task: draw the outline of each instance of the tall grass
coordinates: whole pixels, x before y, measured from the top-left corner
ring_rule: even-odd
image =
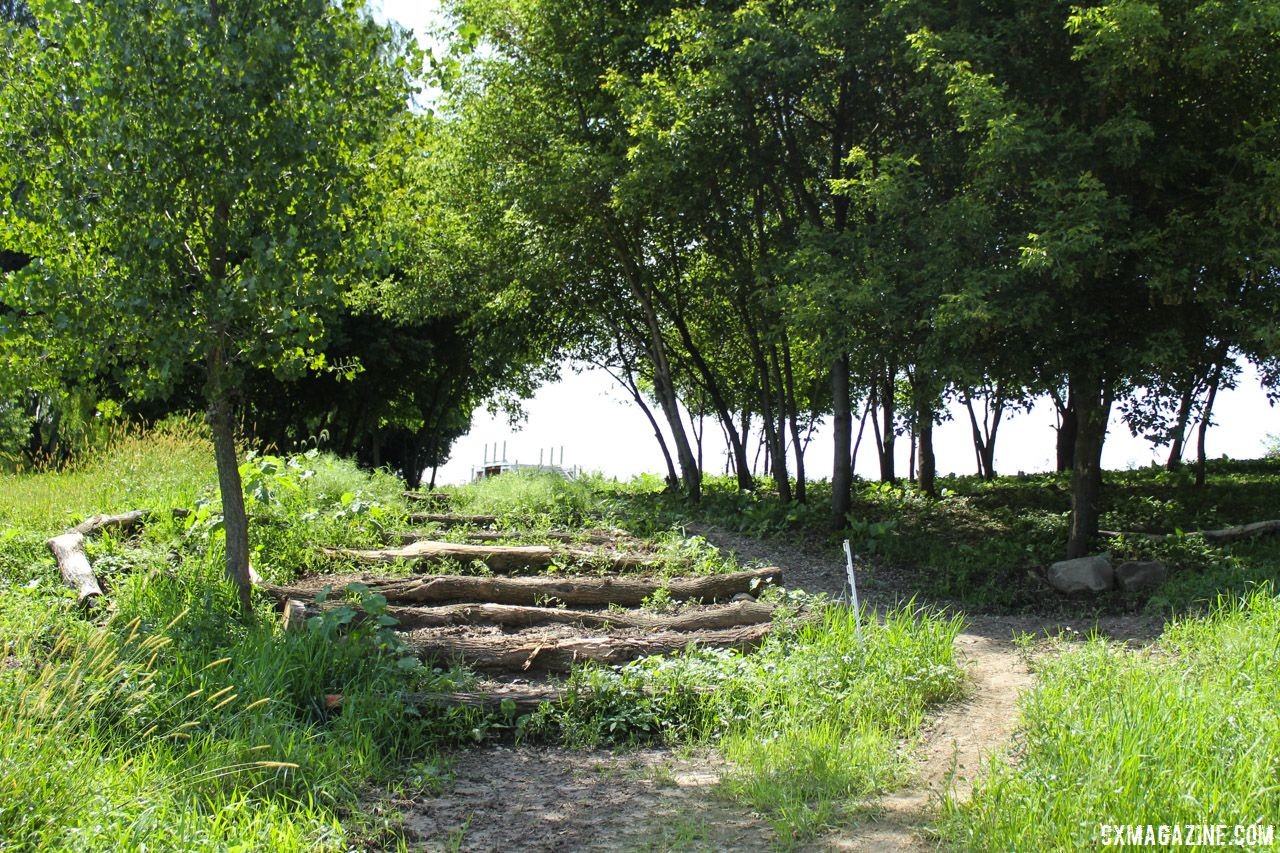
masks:
[[[267,601],[251,623],[238,618],[232,592],[222,578],[219,508],[207,440],[193,424],[177,423],[147,434],[122,434],[97,457],[82,457],[67,469],[6,476],[0,482],[0,849],[336,850],[368,847],[358,803],[371,787],[409,760],[434,761],[436,747],[471,735],[475,712],[413,712],[399,698],[405,691],[454,689],[462,676],[424,670],[374,623],[340,632],[334,619],[319,619],[300,632],[282,633]],[[255,564],[266,574],[286,578],[314,554],[316,545],[372,542],[401,512],[398,483],[333,458],[315,454],[289,459],[255,456],[245,462]],[[95,569],[108,583],[109,608],[82,614],[65,596],[43,538],[92,513],[173,507],[196,510],[182,522],[160,515],[128,544],[108,533],[87,543]]]
[[[1266,587],[1241,600],[1221,603],[1207,618],[1182,621],[1169,628],[1154,651],[1134,651],[1095,639],[1044,664],[1038,686],[1025,701],[1023,745],[1015,759],[995,765],[967,805],[953,806],[943,827],[948,839],[967,849],[1072,850],[1099,846],[1103,824],[1276,824],[1280,811],[1280,601]]]
[[[46,536],[97,512],[188,507],[203,493],[208,493],[215,478],[211,443],[202,426],[191,420],[171,419],[146,432],[122,427],[98,453],[82,453],[65,469],[30,473],[0,473],[0,526],[47,532]]]

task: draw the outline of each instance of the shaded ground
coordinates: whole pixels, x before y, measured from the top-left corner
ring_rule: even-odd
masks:
[[[682,756],[656,749],[619,753],[524,747],[495,747],[460,753],[455,758],[455,784],[440,796],[403,803],[406,839],[414,850],[629,851],[696,850],[769,850],[774,837],[769,825],[745,808],[717,797],[714,790],[727,765],[709,750]],[[1026,661],[1013,642],[1016,636],[1097,631],[1118,640],[1142,642],[1158,636],[1160,623],[1137,617],[1104,617],[1097,620],[977,615],[956,641],[958,658],[971,677],[971,691],[965,700],[948,706],[926,722],[915,750],[917,769],[909,785],[869,803],[859,820],[812,843],[807,850],[922,851],[939,847],[929,832],[945,791],[966,798],[986,760],[1008,748],[1018,719],[1018,695],[1034,683]],[[764,542],[714,528],[700,528],[695,531],[742,561],[757,560],[783,568],[785,586],[839,596],[845,585],[843,554],[825,544]],[[875,607],[888,607],[911,596],[907,577],[879,568],[858,576],[861,601]]]

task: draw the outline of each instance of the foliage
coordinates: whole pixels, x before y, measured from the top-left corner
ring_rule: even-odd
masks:
[[[1241,600],[1222,599],[1208,618],[1174,623],[1153,650],[1134,651],[1096,639],[1047,659],[1039,673],[1039,684],[1023,705],[1023,746],[1015,760],[1002,760],[977,784],[971,802],[950,804],[943,832],[952,843],[967,849],[1007,849],[1072,850],[1099,845],[1102,824],[1265,824],[1280,808],[1280,795],[1275,786],[1276,757],[1280,752],[1280,721],[1273,701],[1280,684],[1275,661],[1275,638],[1280,627],[1280,600],[1264,586]]]

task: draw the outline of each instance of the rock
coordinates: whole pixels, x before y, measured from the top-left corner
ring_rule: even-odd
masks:
[[[1152,590],[1164,583],[1168,577],[1167,567],[1159,561],[1127,561],[1114,568],[1117,584],[1121,590],[1128,592]]]
[[[747,602],[755,602],[757,598],[747,593],[737,593],[732,597],[731,601],[736,602],[744,601]]]
[[[1107,555],[1095,555],[1075,559],[1055,562],[1048,569],[1048,582],[1056,589],[1066,594],[1099,593],[1112,589],[1115,584],[1115,572]]]

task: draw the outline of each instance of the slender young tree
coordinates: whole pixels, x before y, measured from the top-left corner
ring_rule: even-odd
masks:
[[[15,284],[56,334],[48,346],[69,347],[141,393],[164,397],[191,364],[197,366],[213,437],[226,531],[226,569],[246,612],[250,607],[247,526],[236,452],[237,409],[245,369],[265,366],[285,376],[324,366],[325,316],[340,304],[345,286],[363,265],[362,238],[354,216],[373,147],[406,106],[411,69],[405,45],[353,3],[324,0],[131,0],[87,4],[34,0],[30,4],[41,37],[27,40],[24,73],[4,82],[6,173],[18,176],[26,188],[17,211],[22,249],[37,258]]]

